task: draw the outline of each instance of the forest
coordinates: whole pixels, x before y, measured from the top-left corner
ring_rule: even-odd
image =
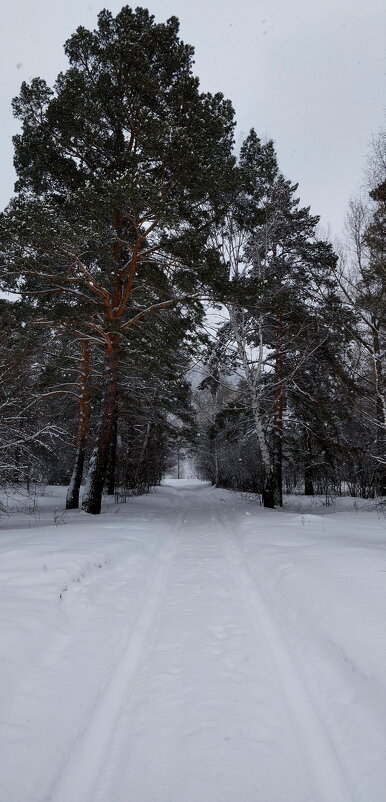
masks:
[[[259,136],[259,120],[236,153],[234,137],[236,121],[232,103],[221,94],[202,93],[193,71],[194,49],[180,40],[177,17],[158,24],[146,9],[125,7],[116,15],[102,10],[95,31],[79,27],[64,45],[69,69],[60,73],[52,89],[39,77],[23,84],[12,106],[21,131],[14,136],[15,194],[1,215],[0,482],[3,490],[43,483],[68,485],[66,507],[99,515],[103,492],[120,500],[145,492],[179,467],[181,455],[188,458],[197,475],[218,487],[260,494],[264,507],[281,507],[284,493],[386,497],[386,251],[386,133],[374,136],[363,193],[348,204],[346,239],[338,245],[321,234],[318,216],[300,204],[298,184],[281,173],[274,142]]]
[[[266,136],[266,121],[251,113],[243,135],[231,99],[202,89],[195,73],[194,48],[182,40],[177,16],[161,22],[145,8],[119,10],[111,0],[90,29],[79,26],[65,43],[66,62],[51,88],[42,77],[28,78],[13,101],[15,190],[0,217],[0,613],[0,802],[384,802],[386,782],[386,549],[386,130],[374,131],[357,194],[349,200],[342,239],[333,239],[313,203],[322,195],[320,164],[312,164],[312,208],[300,182],[281,169],[282,132]],[[184,31],[209,22],[223,35],[212,52],[230,59],[224,41],[262,50],[259,62],[267,71],[281,47],[295,61],[293,97],[285,98],[281,61],[280,99],[295,106],[303,74],[309,81],[300,98],[322,84],[329,102],[355,84],[358,33],[366,58],[379,34],[378,0],[358,9],[352,4],[269,2],[261,25],[262,3],[249,3],[249,14],[230,0],[193,8],[180,2]],[[23,24],[29,38],[19,45],[27,78],[32,15],[36,42],[54,46],[61,19],[90,19],[92,3],[29,4],[22,0],[26,21],[16,12],[18,42]],[[346,183],[333,142],[331,153],[337,195]],[[343,68],[337,92],[331,92],[328,76],[336,62]],[[300,173],[311,127],[299,143]],[[311,149],[324,165],[320,140]],[[235,23],[227,41],[224,19]],[[160,14],[168,3],[155,0]]]

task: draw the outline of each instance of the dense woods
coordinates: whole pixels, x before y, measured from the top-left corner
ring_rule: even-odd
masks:
[[[125,7],[116,17],[102,10],[95,32],[80,27],[65,45],[70,68],[59,75],[53,90],[39,77],[22,86],[13,108],[22,130],[14,139],[18,178],[14,197],[1,216],[1,314],[3,335],[0,344],[0,480],[4,487],[35,482],[68,483],[67,508],[77,508],[83,482],[82,507],[88,513],[99,514],[103,490],[118,499],[147,489],[176,467],[180,452],[189,453],[200,476],[219,486],[261,493],[265,507],[281,506],[283,492],[348,493],[365,497],[386,496],[386,271],[385,248],[386,206],[386,139],[382,133],[371,153],[367,191],[349,206],[346,242],[334,246],[318,234],[318,218],[299,202],[298,185],[281,174],[273,142],[258,138],[258,120],[236,155],[233,138],[235,119],[231,102],[219,94],[202,93],[193,72],[193,48],[179,40],[177,18],[158,25],[146,9]]]

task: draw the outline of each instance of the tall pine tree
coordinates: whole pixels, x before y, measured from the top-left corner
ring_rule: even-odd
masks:
[[[115,424],[121,337],[140,321],[196,292],[197,268],[204,265],[208,222],[220,213],[226,188],[232,177],[233,108],[222,96],[200,93],[197,78],[192,75],[193,48],[178,39],[178,21],[174,16],[164,24],[157,24],[146,9],[124,7],[115,18],[108,10],[100,12],[96,31],[79,28],[64,46],[71,67],[59,75],[53,91],[39,77],[24,85],[14,103],[15,115],[22,121],[22,133],[15,138],[15,164],[18,174],[17,197],[10,205],[3,221],[7,246],[7,266],[25,293],[63,296],[76,310],[79,332],[104,348],[104,388],[100,419],[83,500],[85,511],[99,514]]]

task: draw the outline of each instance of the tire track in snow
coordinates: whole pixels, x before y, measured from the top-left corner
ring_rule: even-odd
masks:
[[[170,565],[178,546],[178,538],[175,537],[180,530],[185,518],[185,511],[181,510],[160,553],[156,556],[143,592],[138,613],[128,635],[127,641],[102,694],[84,730],[75,741],[59,777],[48,798],[49,802],[92,802],[99,777],[103,769],[116,724],[119,719],[123,703],[129,693],[132,680],[140,664],[154,620],[158,612]]]
[[[269,611],[268,604],[250,572],[230,524],[217,512],[218,519],[224,530],[227,555],[232,568],[235,581],[242,585],[249,609],[252,626],[259,636],[263,635],[272,656],[274,669],[284,696],[312,775],[314,780],[317,798],[313,798],[313,802],[353,802],[353,797],[349,789],[333,745],[323,723],[303,687],[298,669],[283,635]]]

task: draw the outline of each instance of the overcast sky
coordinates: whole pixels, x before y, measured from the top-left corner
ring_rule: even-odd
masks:
[[[238,121],[237,136],[238,141],[254,126],[259,136],[275,139],[281,169],[288,179],[298,182],[302,203],[310,205],[313,213],[320,214],[323,227],[330,226],[332,235],[340,233],[348,200],[358,188],[370,140],[385,123],[385,59],[386,3],[381,0],[215,0],[143,0],[159,22],[174,14],[180,18],[182,39],[196,47],[195,70],[205,91],[221,91],[232,100]],[[11,98],[18,93],[21,82],[38,75],[53,83],[58,72],[67,67],[62,45],[79,24],[94,29],[97,15],[103,7],[117,13],[124,3],[89,0],[8,0],[3,6],[0,85],[2,123],[0,133],[0,208],[4,207],[12,194],[14,180],[11,136],[18,130],[10,108]]]

